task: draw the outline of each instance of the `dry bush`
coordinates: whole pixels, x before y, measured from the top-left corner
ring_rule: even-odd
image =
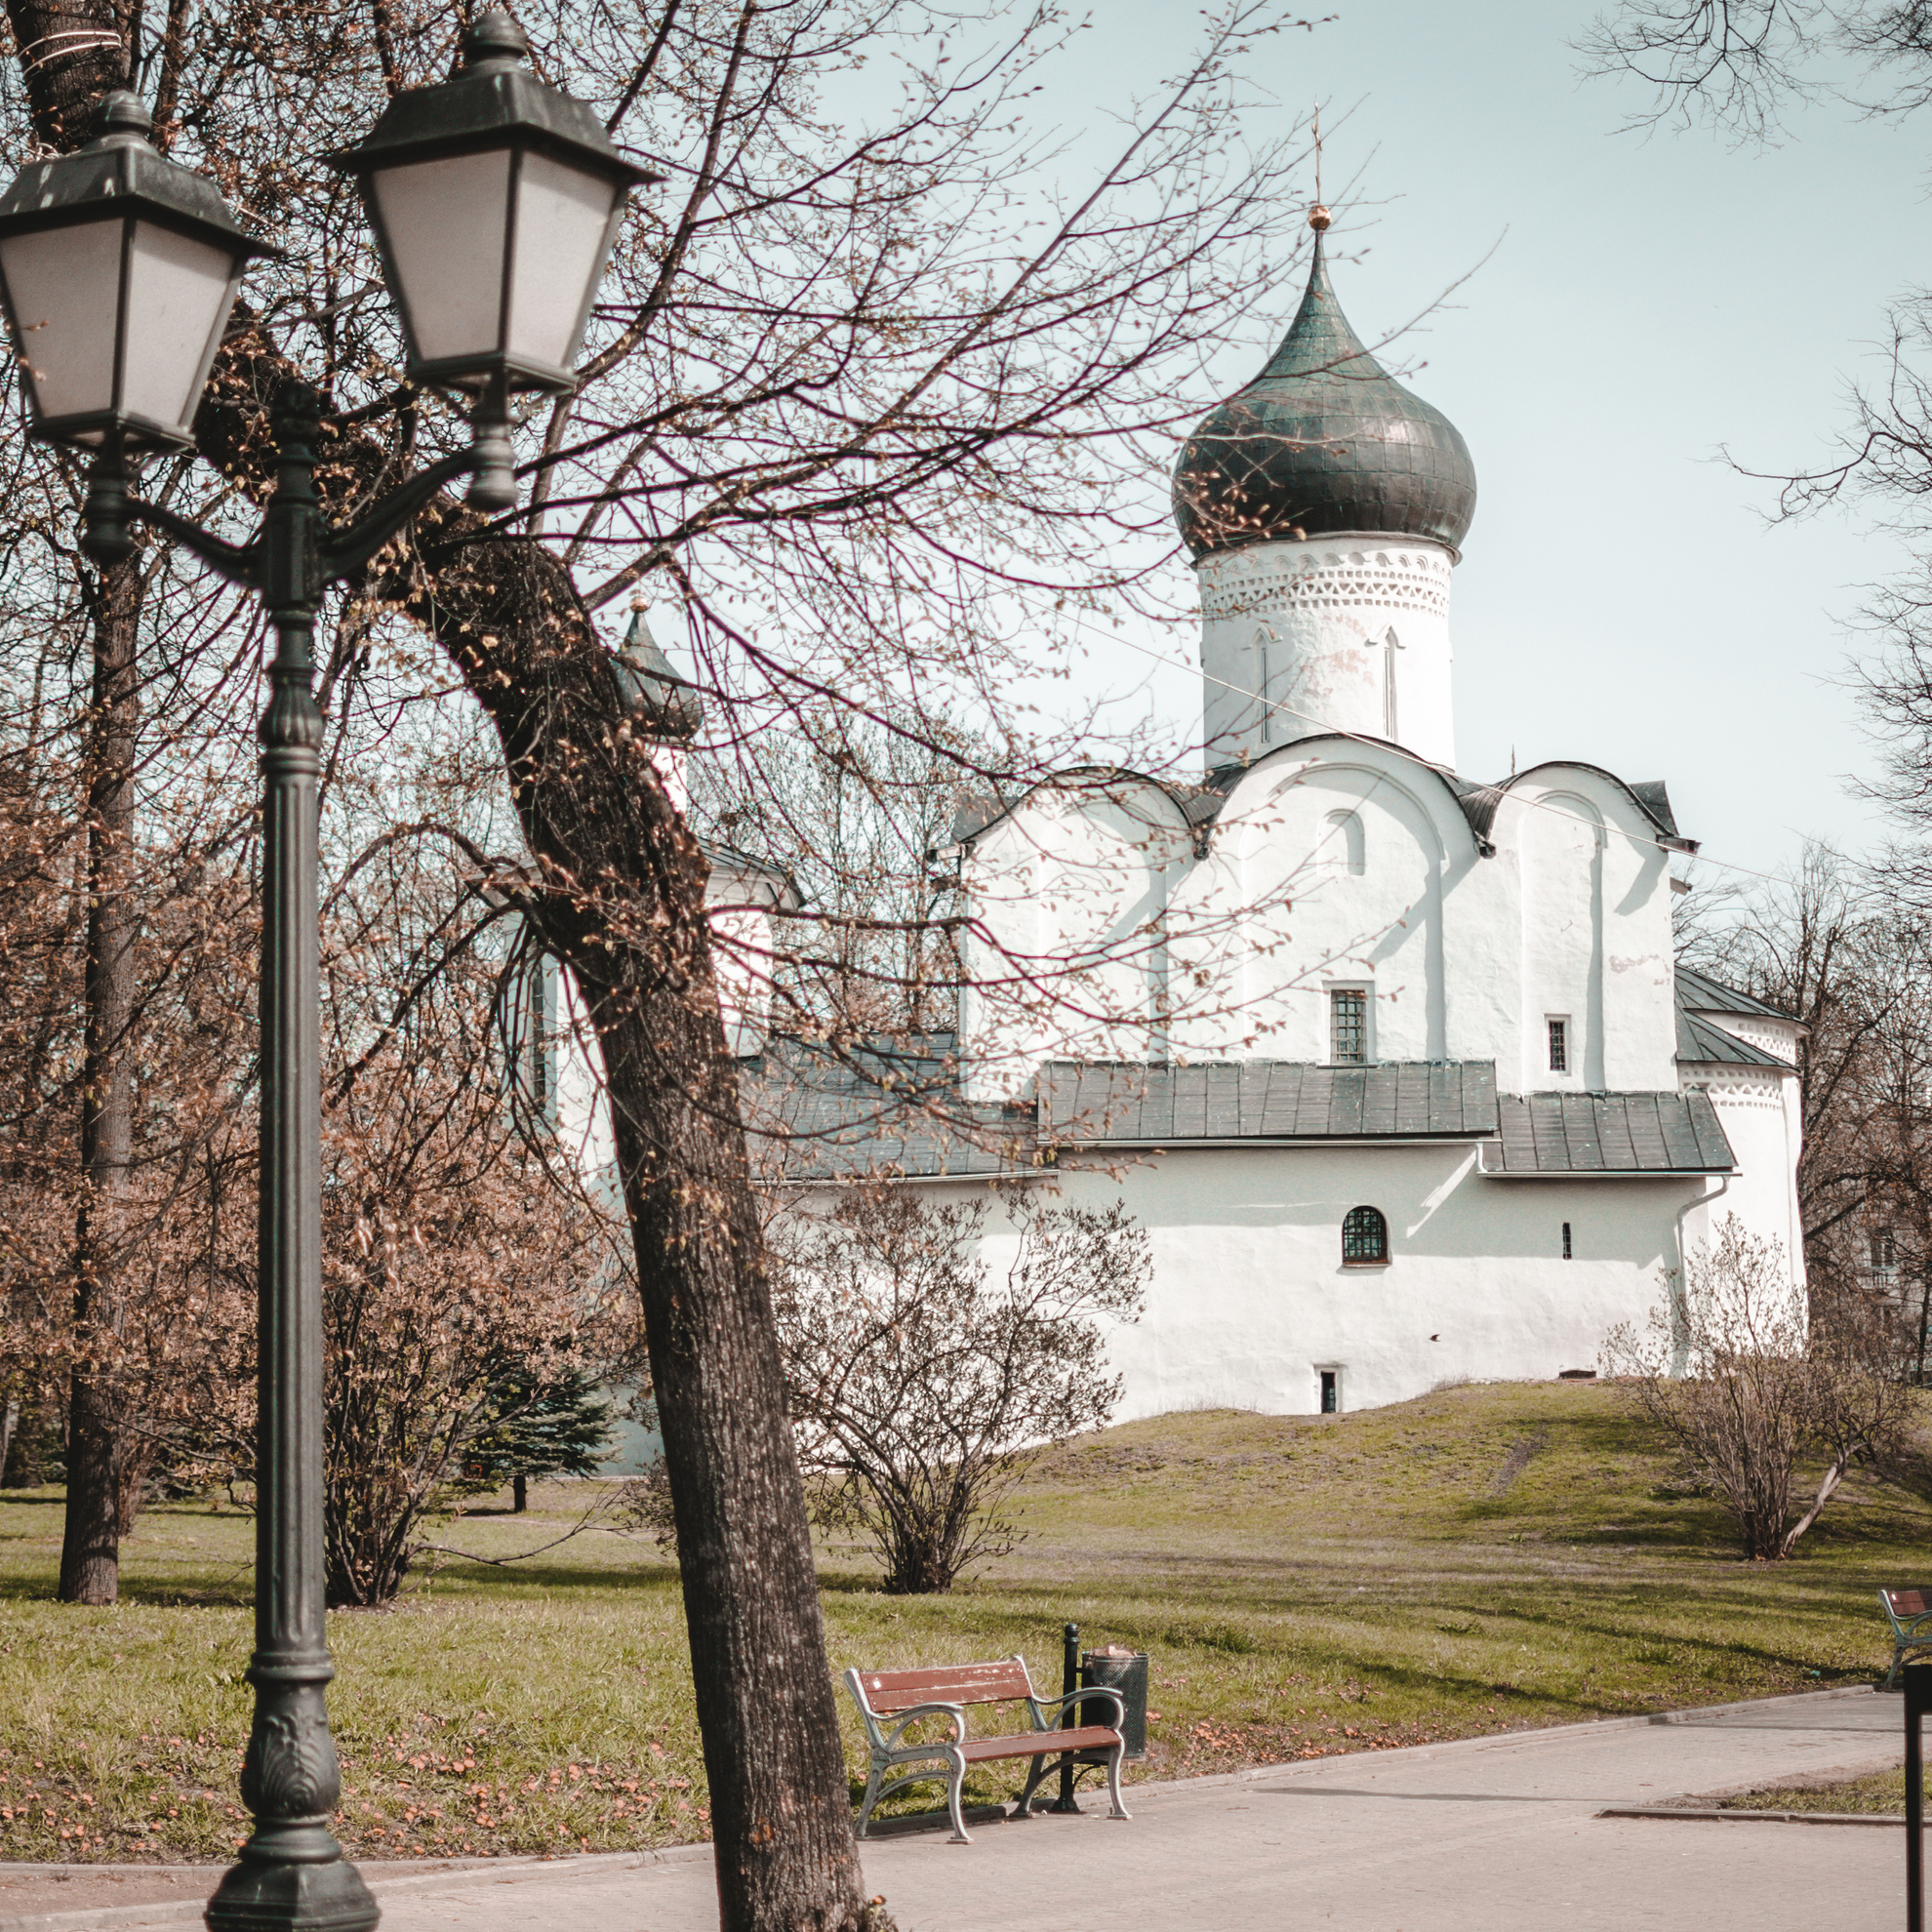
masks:
[[[1603,1359],[1635,1411],[1666,1433],[1696,1482],[1717,1498],[1737,1525],[1746,1560],[1790,1558],[1855,1463],[1896,1466],[1913,1402],[1895,1322],[1884,1306],[1850,1289],[1825,1299],[1813,1320],[1779,1243],[1751,1236],[1734,1216],[1724,1218],[1715,1247],[1688,1255],[1681,1284],[1671,1275],[1643,1331],[1621,1324],[1605,1340]],[[1797,1468],[1806,1459],[1823,1459],[1825,1468],[1809,1503],[1798,1503]]]
[[[816,1509],[825,1525],[859,1531],[880,1553],[889,1594],[946,1591],[971,1561],[1010,1550],[1018,1534],[999,1507],[1035,1454],[1054,1439],[1106,1425],[1122,1384],[1106,1373],[1107,1326],[1139,1318],[1151,1268],[1147,1234],[1118,1203],[1105,1211],[1045,1207],[1016,1188],[1004,1203],[1017,1239],[1011,1262],[1000,1270],[984,1254],[989,1203],[929,1205],[906,1187],[852,1187],[823,1214],[799,1214],[778,1228],[775,1301],[801,1464],[821,1480]]]

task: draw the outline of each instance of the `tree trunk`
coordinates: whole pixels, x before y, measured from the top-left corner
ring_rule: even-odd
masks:
[[[140,705],[135,664],[141,587],[140,558],[101,575],[89,602],[96,670],[89,762],[89,895],[82,1135],[83,1202],[77,1221],[73,1317],[84,1351],[70,1389],[67,1502],[59,1593],[65,1602],[109,1603],[118,1591],[115,1397],[89,1339],[119,1327],[111,1277],[116,1213],[127,1185],[131,1147],[130,1097],[119,1051],[132,1012],[133,946],[137,924],[127,880],[134,803],[133,765]],[[94,105],[107,89],[126,84],[129,68],[122,23],[104,0],[6,0],[36,137],[50,149],[64,153],[85,141]]]
[[[498,729],[515,806],[545,888],[531,909],[549,946],[574,969],[598,1039],[633,1245],[676,1529],[697,1701],[705,1755],[724,1932],[855,1932],[891,1923],[865,1902],[812,1554],[737,1090],[719,1007],[704,903],[707,861],[667,797],[643,743],[620,731],[609,658],[583,618],[561,568],[535,544],[468,543],[439,571],[433,600],[408,584],[412,615],[437,634]]]
[[[129,68],[123,39],[111,0],[7,0],[7,9],[36,136],[49,148],[64,153],[83,143],[94,105],[107,89],[126,85]]]
[[[88,764],[88,906],[85,974],[85,1029],[80,1144],[83,1185],[76,1228],[73,1324],[78,1352],[70,1386],[67,1491],[59,1595],[62,1601],[101,1605],[116,1601],[123,1500],[117,1468],[121,1420],[116,1349],[125,1314],[117,1279],[133,1153],[132,1087],[124,1048],[134,1016],[136,948],[141,921],[133,888],[134,771],[141,710],[137,669],[141,559],[138,555],[102,574],[91,601],[94,682]]]
[[[703,1015],[684,999],[633,997],[601,1001],[594,1017],[608,1075],[673,1507],[695,1683],[704,1728],[723,1923],[728,1932],[864,1926],[866,1918],[809,1534],[732,1075],[714,997]],[[688,1081],[663,1079],[664,1062],[691,1068]]]
[[[512,1477],[512,1508],[514,1513],[524,1513],[528,1507],[528,1494],[527,1475],[523,1472],[516,1472]]]

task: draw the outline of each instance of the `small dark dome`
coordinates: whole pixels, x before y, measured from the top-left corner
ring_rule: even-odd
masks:
[[[1464,438],[1444,415],[1387,375],[1356,336],[1335,302],[1317,228],[1308,286],[1287,336],[1258,378],[1203,419],[1184,446],[1176,465],[1173,498],[1180,534],[1195,557],[1259,542],[1347,532],[1432,539],[1458,550],[1474,515],[1476,489],[1474,468]]]
[[[611,662],[621,713],[635,720],[646,737],[663,742],[688,741],[696,736],[704,721],[702,694],[675,671],[652,636],[641,605],[633,605],[630,624],[620,649]]]

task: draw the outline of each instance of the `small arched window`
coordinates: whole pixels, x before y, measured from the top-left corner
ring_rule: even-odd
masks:
[[[1321,857],[1326,869],[1357,876],[1365,873],[1365,832],[1360,813],[1352,811],[1336,811],[1327,814],[1322,836]]]
[[[1350,1209],[1343,1222],[1343,1262],[1345,1266],[1366,1266],[1386,1264],[1389,1259],[1388,1227],[1384,1215],[1373,1206],[1362,1205]]]

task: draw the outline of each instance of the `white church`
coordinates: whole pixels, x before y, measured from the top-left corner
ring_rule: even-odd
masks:
[[[730,1017],[749,1113],[811,1134],[785,1160],[794,1186],[866,1170],[941,1194],[981,1193],[1000,1175],[1088,1205],[1121,1198],[1151,1236],[1154,1277],[1145,1317],[1113,1339],[1126,1392],[1118,1420],[1205,1405],[1308,1414],[1403,1401],[1448,1380],[1554,1377],[1594,1367],[1606,1330],[1648,1313],[1666,1275],[1729,1214],[1784,1246],[1799,1280],[1797,1023],[1672,962],[1672,863],[1697,849],[1678,829],[1665,788],[1559,758],[1482,784],[1456,770],[1451,584],[1475,508],[1475,469],[1455,425],[1385,372],[1344,319],[1328,278],[1318,208],[1312,270],[1293,325],[1259,376],[1200,421],[1176,463],[1174,511],[1200,582],[1205,774],[1192,785],[1089,768],[960,812],[950,860],[974,925],[957,1036],[932,1041],[926,1076],[975,1133],[892,1113],[863,1080],[765,1035],[750,996]],[[713,880],[719,917],[745,928],[787,890],[782,879],[734,863]],[[630,655],[668,671],[636,625]]]

